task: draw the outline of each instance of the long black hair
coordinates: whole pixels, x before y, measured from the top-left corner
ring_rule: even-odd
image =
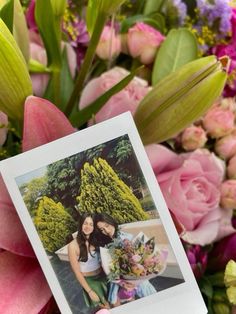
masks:
[[[113,226],[115,229],[114,237],[116,237],[119,229],[118,228],[118,224],[114,219],[114,218],[109,215],[105,213],[99,213],[94,215],[94,222],[96,230],[98,245],[103,247],[104,246],[112,242],[112,239],[108,236],[102,233],[99,229],[97,225],[99,222],[103,222]]]
[[[86,237],[82,230],[82,227],[86,218],[90,217],[93,221],[94,223],[94,215],[87,213],[85,213],[80,216],[79,221],[78,227],[78,231],[76,239],[80,249],[80,254],[79,261],[84,262],[86,262],[88,259],[88,250],[91,256],[92,256],[91,252],[90,251],[90,247],[94,245],[95,249],[98,247],[96,239],[95,230],[95,222],[94,225],[94,229],[93,231],[87,239]],[[88,242],[88,248],[87,250],[86,241]]]

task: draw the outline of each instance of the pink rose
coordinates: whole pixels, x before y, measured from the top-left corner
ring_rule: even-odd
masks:
[[[221,188],[221,206],[226,209],[232,209],[236,208],[236,180],[230,179],[232,180],[227,180],[222,183]]]
[[[236,153],[229,161],[227,168],[227,174],[230,179],[236,179]]]
[[[140,58],[140,61],[144,64],[149,64],[153,62],[158,48],[162,42],[165,38],[161,33],[152,27],[142,22],[139,22],[129,29],[127,36],[127,42],[128,48],[130,55],[134,58]]]
[[[150,156],[150,160],[168,207],[175,217],[185,229],[185,233],[181,235],[184,240],[193,244],[205,245],[211,243],[217,238],[220,227],[222,212],[219,206],[220,194],[220,185],[223,179],[224,173],[224,165],[222,161],[208,151],[201,149],[197,150],[192,153],[186,153],[178,155],[170,151],[166,148],[160,145],[151,145],[146,148],[148,156]],[[231,228],[229,232],[233,232]]]
[[[232,133],[216,141],[215,146],[215,152],[221,157],[227,160],[228,159],[232,157],[236,154],[236,131],[235,129]]]
[[[137,77],[135,77],[123,90],[113,96],[109,100],[96,115],[95,118],[96,122],[98,123],[105,120],[130,110],[133,115],[139,103],[148,92],[150,89],[146,81]],[[104,73],[99,77],[91,80],[85,87],[82,93],[79,106],[80,109],[83,109],[105,92],[129,74],[129,72],[124,69],[120,67],[116,67]]]
[[[105,26],[101,35],[98,45],[96,49],[96,54],[102,59],[107,60],[114,57],[119,55],[121,51],[121,41],[120,36],[115,34],[115,29],[110,26]]]
[[[8,118],[6,114],[2,112],[0,112],[0,146],[2,146],[6,140],[8,129],[7,130],[8,122]]]
[[[204,117],[203,120],[203,125],[205,129],[211,137],[216,138],[218,138],[224,136],[228,134],[233,130],[235,117],[234,113],[230,110],[226,108],[224,108],[220,106],[213,106],[207,113]]]
[[[207,142],[207,138],[206,133],[202,128],[203,127],[193,125],[189,127],[184,130],[181,136],[182,147],[187,151],[191,151],[196,149],[198,148],[202,148],[205,144]]]

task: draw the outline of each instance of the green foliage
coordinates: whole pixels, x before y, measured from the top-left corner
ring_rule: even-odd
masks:
[[[197,52],[198,50],[197,45],[197,41],[195,37],[189,30],[184,28],[176,30],[174,29],[170,31],[166,39],[159,49],[154,65],[152,76],[152,84],[154,85],[166,76],[171,73],[175,71],[185,64],[197,58]]]
[[[56,201],[62,202],[65,207],[73,207],[75,204],[75,198],[78,194],[78,188],[80,184],[80,163],[82,156],[81,154],[77,154],[70,157],[56,162],[51,164],[47,167],[48,185],[47,194]]]
[[[95,213],[106,213],[112,216],[119,224],[124,223],[144,220],[148,218],[147,214],[143,210],[138,200],[127,185],[121,180],[109,164],[102,158],[94,159],[93,164],[85,163],[81,173],[81,194],[77,197],[79,212],[82,213],[86,212]]]
[[[76,229],[76,223],[72,218],[66,211],[62,204],[54,202],[53,200],[45,196],[40,200],[34,222],[37,230],[44,247],[48,252],[52,253],[54,252],[66,244],[67,239],[69,235],[73,233]]]
[[[38,204],[42,196],[46,195],[45,194],[47,182],[47,177],[45,176],[40,178],[36,178],[32,180],[27,184],[25,184],[21,187],[21,191],[23,195],[23,199],[29,212],[32,218],[33,216],[34,218],[37,208],[38,208]]]

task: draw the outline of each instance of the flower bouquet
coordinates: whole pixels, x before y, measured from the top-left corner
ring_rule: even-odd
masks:
[[[134,282],[137,284],[142,281],[154,278],[164,272],[167,262],[168,251],[164,250],[159,250],[155,242],[154,237],[149,239],[141,232],[132,240],[127,239],[121,240],[116,239],[110,244],[109,244],[107,249],[101,248],[101,259],[103,268],[110,280],[115,281],[122,279]]]
[[[110,118],[127,110],[131,111],[160,186],[210,313],[231,313],[235,311],[236,297],[227,299],[223,279],[224,270],[229,259],[236,260],[236,127],[235,123],[236,101],[236,1],[220,0],[90,0],[86,1],[64,0],[6,0],[0,2],[0,158],[7,158],[70,134],[87,126]],[[52,312],[51,293],[5,186],[1,178],[0,184],[0,308],[2,313],[43,313]],[[165,265],[160,254],[153,251],[149,266],[145,266],[139,250],[145,250],[145,243],[139,240],[140,247],[131,254],[141,261],[131,259],[136,265],[136,278],[162,271]],[[67,185],[64,173],[60,173],[54,186],[60,197]],[[125,145],[116,153],[120,164],[129,157],[129,151]],[[38,194],[29,189],[29,199],[34,203]],[[134,272],[129,265],[123,276],[133,276]],[[117,254],[123,258],[122,252],[125,248],[117,246]],[[120,276],[120,268],[114,264],[114,270]],[[156,269],[155,259],[163,267]],[[74,176],[69,182],[77,182]],[[11,302],[4,302],[10,297]]]

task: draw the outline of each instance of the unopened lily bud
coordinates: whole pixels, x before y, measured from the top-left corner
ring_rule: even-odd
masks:
[[[220,202],[222,207],[226,209],[232,209],[236,208],[236,180],[227,180],[223,182],[221,186],[221,197]]]
[[[226,304],[222,302],[222,303],[220,302],[215,303],[213,305],[214,313],[221,314],[230,314],[230,309],[229,305]]]
[[[185,129],[182,134],[181,138],[182,146],[186,151],[190,151],[195,150],[195,149],[204,147],[205,144],[207,140],[206,132],[204,131],[202,127],[193,125]]]
[[[65,11],[66,5],[66,0],[51,0],[51,4],[53,12],[55,16],[59,16],[59,17],[63,15]]]
[[[153,62],[157,52],[157,50],[160,45],[165,38],[161,33],[152,27],[142,22],[139,22],[129,29],[127,36],[127,42],[130,55],[134,58],[139,58],[143,64],[149,64]]]
[[[6,140],[8,128],[7,130],[8,120],[8,119],[7,115],[2,112],[0,112],[0,146],[2,146]]]
[[[227,174],[230,179],[236,179],[236,153],[229,161],[227,168]]]
[[[236,154],[236,130],[234,130],[231,134],[227,135],[216,141],[215,146],[215,152],[222,158],[226,159],[226,160],[232,157]]]
[[[1,110],[9,116],[7,117],[17,120],[23,120],[23,112],[24,104],[26,97],[32,94],[32,86],[30,78],[24,58],[12,35],[3,21],[0,18],[0,65],[1,63],[0,72],[0,110]]]
[[[121,41],[120,36],[115,34],[115,30],[113,27],[109,26],[105,26],[101,35],[100,40],[96,49],[96,53],[101,59],[106,60],[110,59],[119,55],[121,51]]]
[[[203,125],[208,134],[213,138],[218,138],[224,136],[228,134],[233,130],[235,117],[234,113],[230,110],[226,108],[226,109],[220,106],[214,106],[214,107],[210,109],[204,117],[203,120]]]

